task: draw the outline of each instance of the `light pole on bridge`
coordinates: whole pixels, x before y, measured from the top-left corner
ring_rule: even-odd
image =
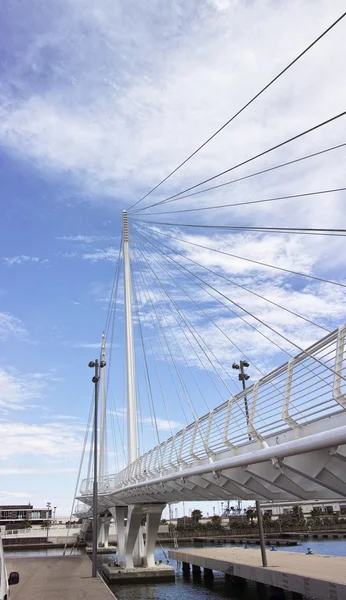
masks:
[[[260,500],[255,500],[256,504],[257,520],[259,532],[261,551],[262,559],[262,563],[263,567],[267,567],[267,561],[265,544],[264,535],[262,513],[261,514]],[[249,368],[249,363],[245,360],[241,360],[239,364],[235,363],[231,364],[233,369],[240,370],[238,377],[242,384],[243,392],[246,388],[246,382],[250,377],[246,372],[245,374],[244,368]],[[247,397],[244,393],[244,404],[247,427],[249,424],[249,417],[248,402]],[[252,434],[248,433],[249,441],[251,441],[251,435]]]
[[[90,361],[88,366],[95,369],[95,373],[91,381],[95,384],[94,397],[94,469],[93,492],[93,514],[92,559],[92,577],[97,577],[97,547],[98,533],[97,529],[98,511],[98,495],[97,472],[98,463],[97,462],[97,445],[98,441],[97,439],[98,417],[98,398],[100,374],[100,369],[106,366],[106,362],[102,360],[99,362],[97,358],[95,361]]]

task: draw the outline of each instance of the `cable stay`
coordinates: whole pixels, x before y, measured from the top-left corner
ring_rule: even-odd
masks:
[[[148,216],[164,214],[171,214],[193,212],[198,212],[208,210],[216,210],[233,207],[242,207],[248,205],[253,205],[290,199],[299,199],[305,197],[312,197],[320,195],[336,193],[346,191],[346,187],[341,187],[339,188],[335,188],[310,192],[280,196],[269,198],[239,202],[219,205],[205,206],[195,208],[156,212],[147,213],[143,216]],[[143,219],[138,219],[134,214],[133,219],[140,221]],[[148,222],[157,222],[155,221],[150,221],[144,220]],[[324,229],[320,231],[330,231]],[[339,231],[346,231],[344,230],[336,230]]]
[[[191,296],[180,284],[163,265],[155,257],[152,252],[151,255],[156,263],[173,282],[175,287],[178,287],[189,299],[197,308],[218,330],[236,349],[239,353],[239,355],[243,356],[260,374],[263,378],[265,374],[243,351],[227,334],[210,316]],[[270,385],[278,392],[281,397],[284,397],[284,391],[279,389],[277,385],[270,380]],[[161,253],[166,262],[169,262],[165,254]],[[219,300],[212,296],[215,300]]]
[[[170,350],[170,355],[174,363],[179,380],[187,401],[192,415],[195,422],[198,423],[198,417],[193,404],[191,397],[189,393],[186,385],[177,366],[176,360],[173,358],[173,354]],[[163,336],[166,342],[167,348],[169,348],[169,344],[166,333],[160,324],[160,321],[158,317],[154,303],[152,303],[153,310],[157,320],[157,322],[160,326]]]
[[[137,317],[138,328],[141,342],[140,346],[142,353],[143,362],[145,369],[145,379],[147,387],[150,414],[153,430],[156,436],[157,446],[160,447],[161,442],[158,427],[153,397],[152,386],[148,365],[148,361],[147,354],[145,349],[144,338],[142,329],[141,320],[139,315],[138,302],[137,292],[136,287],[133,280],[133,274],[132,277],[132,287],[134,294],[134,304]]]
[[[167,222],[143,220],[137,219],[136,222],[146,223],[158,225],[177,227],[198,228],[207,229],[228,230],[251,231],[267,233],[284,233],[305,235],[306,234],[319,235],[326,236],[331,235],[340,237],[344,237],[346,234],[346,229],[306,228],[280,227],[252,226],[215,225]]]
[[[182,195],[171,200],[166,200],[162,203],[166,204],[202,194],[228,186],[264,174],[310,159],[330,152],[342,148],[346,146],[346,143],[341,143],[307,155],[304,155],[295,159],[266,168],[235,179],[199,190],[190,194]],[[145,216],[150,216],[156,214],[169,214],[165,211],[160,212],[154,212],[146,213]],[[130,212],[130,216],[135,217],[137,213],[141,212],[141,210]],[[144,207],[143,211],[154,207],[157,203]],[[196,209],[185,209],[177,212],[189,212]]]
[[[180,265],[183,269],[190,273],[192,276],[205,285],[209,286],[212,289],[218,294],[223,297],[228,301],[265,327],[272,331],[272,332],[280,337],[288,343],[293,346],[297,349],[302,353],[308,356],[319,363],[325,368],[327,368],[331,372],[346,381],[346,377],[342,375],[336,373],[335,370],[324,363],[321,360],[314,356],[309,354],[309,352],[300,347],[297,343],[291,340],[286,336],[258,317],[245,308],[241,306],[222,292],[182,265]],[[212,271],[210,269],[183,255],[180,256],[191,262],[208,271]],[[169,257],[171,261],[176,262],[171,256]],[[137,230],[137,234],[141,236]],[[213,274],[220,275],[213,272]]]
[[[177,312],[185,325],[189,330],[198,347],[206,358],[218,377],[226,388],[229,394],[233,397],[233,393],[217,370],[211,359],[209,358],[200,342],[198,341],[197,336],[201,338],[189,319],[181,311],[163,284],[158,278],[146,259],[145,259],[149,267],[152,274],[162,288],[168,298],[168,302],[173,305],[173,309],[172,313],[182,331],[191,346],[191,343],[186,334],[183,328],[177,320],[174,313]],[[182,347],[177,341],[172,329],[168,326],[171,331],[172,336],[177,344],[179,351],[183,358],[184,362],[187,366],[191,376],[195,383],[197,388],[205,402],[208,412],[210,412],[210,408],[204,399],[204,395],[192,371],[189,366]],[[187,393],[187,400],[195,423],[198,423],[197,412],[194,406],[191,396],[187,391],[187,384],[184,382],[184,389]],[[167,336],[162,329],[161,321],[157,312],[157,303],[150,299],[153,310],[157,318],[157,322],[167,341],[167,345],[169,345]],[[227,377],[230,378],[230,376],[225,369],[219,362],[212,351],[210,346],[206,345],[208,352],[212,355],[215,360],[226,373]],[[202,368],[214,383],[208,371],[195,350],[196,355],[200,362]],[[150,288],[152,294],[152,286],[148,286],[148,282],[143,281],[143,284],[146,289]],[[205,444],[202,433],[199,431],[201,440],[204,446]],[[218,392],[223,402],[225,398]],[[162,314],[162,319],[167,323],[166,319]],[[179,371],[179,377],[182,382],[182,376]],[[222,433],[220,429],[219,433]],[[141,275],[143,276],[142,270]]]
[[[169,300],[173,303],[174,308],[179,311],[180,314],[181,310],[177,305],[177,304],[172,298],[167,289],[163,284],[161,280],[159,282],[162,287],[167,295],[169,296]],[[283,392],[279,390],[275,384],[272,385],[273,389],[274,387],[275,392],[280,394],[282,397],[283,393]],[[187,324],[190,329],[191,321],[188,323],[186,323],[187,317],[187,316],[185,312],[185,317],[183,317],[185,323]],[[152,275],[156,278],[158,278],[153,268],[151,268]],[[153,286],[148,283],[150,282],[145,282],[144,284],[146,287],[150,286],[151,291]],[[314,376],[318,376],[318,374],[314,372],[313,374]],[[229,389],[232,398],[233,397],[232,393]],[[208,349],[210,353],[210,346]],[[310,372],[311,373],[311,369],[308,369]],[[201,368],[204,368],[203,364]],[[145,260],[148,261],[147,257]],[[212,355],[216,358],[213,354],[212,352]],[[242,411],[242,406],[241,409]]]
[[[312,379],[314,382],[314,378],[318,379],[322,382],[323,386],[316,387],[316,382],[312,383],[307,387],[314,388],[314,393],[317,393],[319,390],[324,389],[324,384],[327,384],[328,386],[332,386],[331,381],[327,381],[324,377],[322,377],[317,369],[321,369],[321,365],[326,367],[325,361],[321,361],[326,357],[322,355],[319,360],[317,366],[314,362],[314,366],[312,370],[307,364],[302,365],[299,370],[305,369],[308,371],[309,375],[308,379],[302,381],[308,381]],[[280,348],[275,342],[268,338],[269,341]],[[296,406],[297,415],[300,411]],[[294,402],[292,400],[291,405],[294,406]],[[258,329],[257,332],[263,334]],[[272,386],[276,389],[276,385]],[[289,355],[291,353],[285,352]],[[325,395],[323,391],[322,396]],[[322,370],[323,373],[323,367]]]
[[[331,330],[319,324],[314,322],[306,317],[295,312],[288,308],[283,306],[268,298],[260,294],[233,280],[232,280],[221,274],[211,270],[212,273],[222,278],[233,285],[240,288],[247,292],[252,294],[257,297],[289,313],[298,318],[303,320],[308,323],[329,333]],[[182,253],[176,252],[180,256],[185,257]]]
[[[311,127],[267,149],[224,170],[174,194],[152,205],[152,207],[161,205],[184,194],[193,190],[235,170],[250,163],[255,160],[264,156],[295,141],[336,121],[346,115],[346,110],[334,116]],[[135,210],[133,214],[137,214]]]
[[[259,266],[271,268],[288,273],[292,275],[302,276],[303,277],[325,283],[345,288],[346,284],[323,278],[309,274],[295,271],[260,261],[240,256],[200,244],[175,236],[150,228],[146,229],[153,234],[164,236],[191,245],[205,249],[214,252],[232,257],[241,260],[259,265]]]
[[[202,369],[205,369],[205,365],[196,351],[186,333],[184,326],[180,323],[175,315],[176,312],[180,317],[184,324],[190,332],[193,338],[207,359],[208,362],[211,362],[209,357],[203,348],[203,344],[205,345],[209,354],[213,356],[215,360],[219,365],[222,370],[224,370],[228,379],[233,379],[224,367],[223,367],[215,356],[211,349],[187,317],[186,313],[180,308],[157,275],[147,259],[139,248],[138,249],[146,263],[152,275],[168,299],[168,303],[172,304],[174,310],[170,312],[181,330],[187,342],[192,349],[201,365]],[[171,334],[181,353],[184,358],[185,364],[190,372],[203,399],[206,405],[207,410],[210,411],[210,408],[204,397],[203,393],[190,368],[188,361],[184,355],[182,348],[177,339],[172,328],[168,324],[165,315],[161,313],[162,319],[166,320],[166,326],[171,329]],[[158,302],[154,295],[155,304],[151,301],[152,306],[155,313],[158,309]],[[229,393],[230,390],[221,376],[221,380]],[[217,387],[215,386],[216,390],[223,401],[223,397]],[[198,341],[197,337],[201,340],[202,344]],[[212,383],[215,385],[215,382],[211,379]],[[159,326],[161,321],[158,319]],[[209,370],[205,371],[209,374]],[[220,375],[216,372],[220,379]],[[150,293],[153,293],[152,288]]]
[[[136,202],[130,206],[129,210],[131,210],[156,190],[192,158],[202,149],[224,129],[232,122],[269,88],[286,72],[296,63],[327,34],[346,16],[346,12],[345,12],[337,19],[316,38],[283,69],[271,80],[255,95],[217,130],[172,171],[145,195]]]

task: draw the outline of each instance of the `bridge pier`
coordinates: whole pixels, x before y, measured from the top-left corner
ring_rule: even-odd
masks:
[[[117,536],[117,546],[118,562],[122,567],[129,568],[142,566],[147,567],[155,567],[154,550],[162,513],[166,504],[142,504],[140,505],[131,505],[127,507],[114,507],[110,509],[115,520]],[[141,529],[142,518],[146,515],[146,543],[144,544]],[[127,524],[125,529],[125,517],[127,511]]]
[[[143,550],[142,549],[140,528],[142,519],[144,513],[143,509],[143,505],[130,505],[128,508],[127,523],[124,548],[124,558],[120,557],[120,564],[124,564],[125,568],[131,568],[142,565]],[[138,538],[139,538],[137,545],[136,543]]]
[[[146,538],[145,551],[143,561],[144,566],[149,567],[154,567],[155,565],[154,551],[158,532],[161,519],[162,513],[166,505],[164,504],[156,504],[150,506],[145,509],[147,514],[146,525]]]
[[[110,527],[111,517],[107,516],[103,516],[101,517],[100,518],[100,522],[98,536],[98,547],[103,546],[101,547],[108,548],[109,546],[109,531]]]

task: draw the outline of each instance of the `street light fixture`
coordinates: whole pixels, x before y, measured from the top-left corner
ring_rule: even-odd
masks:
[[[243,390],[244,391],[246,387],[246,383],[245,382],[251,377],[246,373],[244,372],[244,368],[248,368],[249,367],[249,363],[245,360],[241,360],[239,364],[234,362],[231,367],[236,370],[240,370],[240,373],[238,375],[238,379],[242,382],[242,386]],[[244,395],[244,403],[247,426],[249,423],[249,415],[248,404],[246,395]],[[251,437],[249,433],[249,439],[251,442]]]
[[[47,507],[46,520],[47,538],[47,544],[48,542],[49,529],[50,523],[50,516],[51,502],[47,502]]]
[[[263,567],[267,567],[267,561],[265,545],[262,515],[260,505],[260,501],[256,500],[256,504],[257,520],[259,532],[262,559],[262,563]],[[232,366],[233,369],[240,370],[238,377],[242,384],[243,392],[246,388],[246,382],[250,377],[246,372],[245,374],[244,368],[249,368],[249,363],[245,360],[241,360],[239,364],[237,363],[233,363]],[[244,393],[244,403],[247,426],[249,425],[249,418],[248,403],[246,395]],[[250,433],[248,433],[249,441],[252,439]]]
[[[91,380],[95,384],[94,399],[94,470],[93,493],[93,520],[92,553],[92,577],[97,577],[97,537],[98,501],[97,467],[97,447],[98,439],[97,441],[98,418],[98,392],[100,376],[100,368],[104,368],[106,366],[106,362],[95,359],[95,361],[90,361],[88,366],[95,369],[95,373]]]

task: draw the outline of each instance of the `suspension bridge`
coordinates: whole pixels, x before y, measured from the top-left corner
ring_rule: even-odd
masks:
[[[346,497],[346,394],[344,301],[346,284],[336,276],[328,277],[309,261],[309,249],[327,240],[339,251],[346,229],[326,227],[269,226],[264,207],[277,205],[294,208],[300,202],[326,203],[345,198],[346,187],[339,181],[334,187],[239,200],[233,186],[250,179],[270,178],[279,172],[290,178],[297,165],[308,164],[317,171],[328,160],[343,160],[346,144],[340,139],[330,147],[312,147],[311,152],[255,169],[231,180],[205,187],[211,182],[271,154],[344,120],[346,111],[333,115],[214,175],[148,205],[147,199],[288,69],[319,41],[319,37],[219,130],[164,179],[123,214],[123,227],[101,350],[99,379],[101,396],[99,461],[93,463],[89,442],[94,446],[97,427],[92,435],[93,403],[90,412],[81,468],[87,470],[76,496],[84,504],[75,511],[89,519],[96,497],[100,524],[99,540],[106,545],[111,515],[116,521],[119,563],[130,568],[139,564],[153,567],[155,541],[164,506],[181,501],[308,499]],[[217,205],[209,196],[220,189],[233,201]],[[141,542],[140,525],[146,515],[146,545]],[[212,210],[223,219],[221,223],[204,218]],[[237,372],[239,358],[248,371]],[[178,213],[185,213],[183,222],[173,220]],[[251,375],[251,384],[246,386],[247,373]],[[183,202],[171,211],[173,202]],[[120,357],[124,346],[126,359]]]

